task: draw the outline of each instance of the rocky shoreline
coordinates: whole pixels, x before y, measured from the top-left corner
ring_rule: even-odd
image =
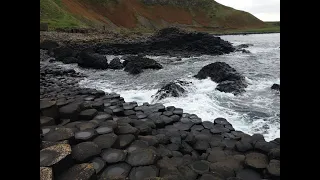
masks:
[[[250,135],[234,129],[227,119],[221,118],[212,119],[212,121],[203,121],[195,114],[189,114],[181,108],[170,106],[166,107],[161,103],[152,104],[146,103],[126,102],[120,94],[103,92],[99,90],[79,87],[78,82],[86,76],[71,69],[66,69],[49,62],[55,59],[51,57],[58,45],[53,42],[46,48],[40,48],[40,180],[47,180],[126,180],[231,180],[252,180],[269,179],[276,180],[280,179],[280,138],[267,142],[261,134]],[[206,69],[198,74],[199,78],[211,77],[212,80],[223,83],[227,81],[232,84],[230,92],[236,87],[244,88],[243,77],[227,65],[218,63],[218,66],[210,64],[210,69],[221,68],[220,79],[215,79],[218,75],[205,73]],[[116,59],[112,66],[116,68],[128,65],[127,70],[131,75],[145,68],[152,67],[161,68],[157,63],[147,61],[148,67],[132,60],[122,64]],[[173,84],[168,84],[162,91],[178,95],[182,90]],[[73,56],[76,48],[70,53],[64,49],[59,54]],[[93,55],[94,59],[99,59],[99,55]],[[188,82],[178,82],[182,85]],[[159,96],[160,99],[167,96]],[[171,91],[174,88],[178,90]]]
[[[84,180],[105,179],[111,180],[126,179],[134,180],[177,179],[203,180],[210,179],[240,179],[245,180],[250,179],[280,179],[280,137],[267,143],[262,135],[256,134],[251,136],[245,133],[235,130],[225,118],[219,118],[203,122],[197,115],[185,113],[181,108],[172,106],[166,107],[161,104],[147,104],[139,105],[134,102],[126,102],[119,94],[100,91],[92,89],[82,89],[76,84],[84,76],[76,72],[57,67],[53,64],[40,63],[40,175],[40,179],[64,179],[73,180],[80,179]]]

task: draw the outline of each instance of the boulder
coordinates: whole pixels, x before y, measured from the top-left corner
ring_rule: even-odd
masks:
[[[123,68],[123,64],[121,62],[119,58],[115,58],[112,60],[111,61],[109,64],[109,68],[112,69],[122,69]]]
[[[160,89],[157,92],[153,97],[154,98],[157,100],[161,100],[168,97],[180,97],[184,92],[185,94],[185,88],[182,87],[190,84],[190,82],[178,80],[175,81],[171,82],[165,85]],[[173,113],[169,114],[172,115]]]
[[[126,62],[124,71],[126,71],[130,73],[131,74],[137,74],[141,73],[143,69],[162,69],[162,65],[160,64],[156,61],[155,60],[140,56],[130,56],[126,58]]]
[[[271,89],[275,90],[280,91],[280,84],[273,84],[271,87]]]
[[[86,129],[84,130],[75,132],[75,138],[76,142],[92,141],[97,135],[97,132],[93,129]]]
[[[79,59],[78,64],[79,66],[85,68],[102,69],[107,69],[108,67],[108,65],[106,57],[102,55],[95,53],[86,51],[82,51],[79,55]]]
[[[123,149],[127,147],[135,140],[135,136],[131,134],[126,134],[124,135],[119,135],[117,140],[114,144],[113,147],[120,149]]]
[[[226,63],[224,62],[216,62],[205,66],[199,71],[197,75],[193,76],[199,79],[205,79],[209,76],[213,82],[219,83],[216,89],[223,92],[230,92],[236,94],[238,94],[245,91],[246,86],[247,88],[247,84],[245,81],[245,77],[239,73],[233,68]]]

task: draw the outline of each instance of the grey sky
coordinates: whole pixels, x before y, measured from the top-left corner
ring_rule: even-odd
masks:
[[[216,2],[220,2],[219,3],[224,5],[229,6],[235,9],[246,11],[252,14],[263,21],[280,21],[280,0],[216,0]]]

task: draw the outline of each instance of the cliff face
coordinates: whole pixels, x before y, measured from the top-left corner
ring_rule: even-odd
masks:
[[[74,26],[105,27],[111,29],[123,28],[128,29],[144,29],[153,30],[171,26],[177,26],[199,30],[221,31],[226,30],[258,28],[264,27],[265,23],[255,17],[247,12],[239,11],[229,7],[221,5],[213,0],[40,0],[40,22],[48,22],[50,27],[67,27]]]

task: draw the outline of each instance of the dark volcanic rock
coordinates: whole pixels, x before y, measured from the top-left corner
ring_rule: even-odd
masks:
[[[99,112],[95,109],[86,109],[88,110],[81,111],[79,115],[79,118],[82,120],[92,120],[94,116],[95,117],[98,113]]]
[[[77,142],[90,141],[94,139],[97,135],[96,131],[93,129],[86,129],[86,130],[75,132],[75,139]]]
[[[101,154],[101,156],[107,163],[112,164],[110,163],[115,163],[120,162],[125,160],[127,153],[122,150],[114,149],[109,148],[109,149],[104,150]]]
[[[123,64],[121,62],[119,58],[115,58],[112,60],[111,61],[109,64],[109,68],[112,69],[122,69],[123,68]]]
[[[221,175],[217,173],[205,173],[207,174],[203,174],[199,179],[200,180],[224,180],[225,178]],[[230,180],[234,180],[233,179],[231,179]],[[239,180],[237,179],[236,179],[235,180]]]
[[[233,68],[226,63],[224,62],[216,62],[205,66],[201,69],[195,77],[199,79],[204,79],[208,77],[210,77],[212,81],[219,83],[216,89],[220,91],[226,92],[230,92],[236,94],[238,94],[244,92],[246,87],[247,87],[247,83],[245,81],[245,77],[239,73]]]
[[[101,180],[124,180],[128,175],[131,169],[131,166],[128,164],[124,162],[122,163],[120,163],[108,166],[102,173],[100,179]]]
[[[44,116],[40,117],[40,125],[41,127],[46,126],[54,126],[55,124],[55,120],[54,119],[50,117],[49,117]]]
[[[157,177],[159,172],[158,168],[156,166],[152,165],[153,166],[148,166],[136,167],[132,168],[132,169],[129,175],[130,180],[144,180],[151,177]]]
[[[280,160],[280,148],[273,148],[275,149],[271,149],[268,155],[269,157],[269,159],[275,159]]]
[[[76,145],[72,148],[72,157],[79,162],[85,162],[89,160],[93,157],[99,154],[100,154],[101,151],[97,144],[96,144],[93,142],[83,142]]]
[[[72,141],[74,138],[74,133],[70,128],[66,128],[60,127],[62,128],[57,128],[51,131],[46,134],[45,135],[43,139],[43,140],[48,141],[56,142],[58,141],[67,140]]]
[[[111,133],[107,134],[101,135],[97,137],[93,140],[94,143],[98,145],[100,149],[104,149],[109,148],[116,142],[118,136],[113,133]]]
[[[59,177],[56,179],[61,180],[80,180],[78,179],[85,180],[95,180],[97,179],[96,172],[93,165],[90,163],[84,163],[82,164],[78,164],[69,169],[65,172]]]
[[[157,158],[156,152],[153,150],[149,148],[145,149],[139,149],[135,150],[128,154],[127,162],[132,166],[141,166],[150,165],[154,164]]]
[[[102,158],[98,157],[94,158],[91,162],[97,174],[99,174],[101,170],[105,167],[106,163]]]
[[[280,85],[278,84],[273,84],[271,87],[271,89],[275,90],[280,91]]]
[[[121,149],[125,148],[131,144],[135,139],[135,136],[131,134],[128,134],[124,135],[119,135],[117,140],[113,146],[116,148],[120,148]]]
[[[58,47],[59,45],[57,42],[49,40],[45,40],[41,42],[40,45],[40,49],[49,50],[49,51],[54,49]]]
[[[135,141],[126,149],[128,153],[130,153],[134,151],[135,150],[139,149],[143,149],[148,148],[148,143],[144,141],[140,140],[137,140]]]
[[[261,180],[261,175],[257,172],[253,170],[249,169],[244,169],[239,171],[238,171],[236,175],[236,177],[241,178],[243,180]]]
[[[203,174],[209,172],[209,165],[210,163],[206,161],[195,161],[197,162],[193,162],[190,166],[192,170],[199,174]]]
[[[281,177],[280,176],[280,161],[278,160],[272,160],[269,162],[269,166],[268,164],[267,169],[268,173],[272,175],[273,176]]]
[[[189,32],[176,28],[166,28],[161,30],[156,34],[150,38],[145,41],[132,43],[114,44],[105,44],[101,45],[97,48],[99,53],[108,54],[140,54],[165,55],[186,57],[205,54],[210,55],[219,55],[232,52],[236,49],[228,42],[223,40],[219,37],[216,37],[207,33],[197,32]]]
[[[160,89],[157,92],[153,97],[158,100],[161,100],[168,97],[180,97],[184,92],[185,94],[185,89],[182,87],[190,84],[190,82],[189,82],[178,80],[171,82],[165,85]]]
[[[131,74],[139,74],[144,69],[162,69],[162,65],[160,64],[156,61],[155,60],[140,56],[130,56],[126,58],[126,62],[125,69],[123,69]]]
[[[107,134],[113,132],[113,128],[112,127],[104,126],[99,126],[101,127],[96,128],[96,132],[99,134]]]
[[[257,169],[262,169],[267,167],[268,163],[268,159],[266,155],[259,153],[253,152],[248,154],[247,153],[245,161],[246,165],[248,165],[250,167]]]
[[[79,55],[80,60],[79,58],[78,65],[81,67],[87,68],[102,69],[107,69],[108,67],[107,59],[102,55],[99,54],[86,51],[82,51]]]

